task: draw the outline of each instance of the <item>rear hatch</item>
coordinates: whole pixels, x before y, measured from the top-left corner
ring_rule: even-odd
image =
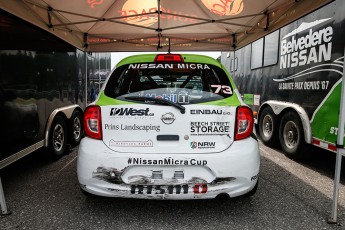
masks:
[[[227,106],[197,105],[199,104],[185,106],[186,110],[184,115],[175,107],[158,105],[132,104],[133,105],[113,106],[101,106],[102,116],[103,142],[111,149],[118,152],[149,153],[200,153],[219,152],[228,148],[233,142],[236,108]]]
[[[115,70],[109,78],[98,102],[101,107],[103,141],[110,149],[119,152],[148,153],[205,153],[225,151],[234,141],[234,132],[236,109],[240,103],[233,92],[233,88],[227,74],[214,59],[196,56],[163,55],[159,56],[135,56],[132,62],[128,61]]]

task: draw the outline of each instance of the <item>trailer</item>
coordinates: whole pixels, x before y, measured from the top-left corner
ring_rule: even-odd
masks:
[[[345,2],[338,0],[330,3],[282,27],[275,30],[245,46],[232,52],[222,52],[222,62],[231,73],[246,103],[252,107],[256,116],[256,122],[262,141],[266,145],[273,147],[280,145],[285,154],[289,157],[295,159],[305,158],[309,152],[304,151],[308,143],[335,152],[337,139],[341,89],[341,84],[343,72],[345,39],[343,38],[345,25]]]
[[[0,169],[1,169],[40,148],[45,147],[49,148],[50,157],[55,160],[60,158],[70,146],[74,146],[78,144],[83,135],[82,126],[82,114],[86,104],[94,99],[102,82],[110,71],[110,53],[95,54],[82,52],[64,41],[39,28],[32,25],[6,12],[1,10],[0,15],[0,72],[0,118],[2,125],[2,131],[0,135]]]

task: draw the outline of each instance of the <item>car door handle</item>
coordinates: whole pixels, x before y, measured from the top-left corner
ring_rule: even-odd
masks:
[[[179,139],[179,135],[157,135],[157,141],[178,141]]]

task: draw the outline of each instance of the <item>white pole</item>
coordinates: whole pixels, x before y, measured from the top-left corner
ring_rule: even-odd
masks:
[[[345,115],[345,82],[344,78],[345,74],[345,62],[344,60],[343,67],[343,76],[341,94],[340,107],[340,111],[338,125],[337,147],[336,159],[335,172],[334,185],[333,196],[332,211],[330,219],[329,218],[328,223],[333,224],[337,223],[338,200],[339,192],[339,188],[341,169],[342,154],[344,153],[344,147],[343,143],[344,137]],[[345,53],[345,47],[344,49],[344,55]]]
[[[10,210],[9,212],[6,205],[3,189],[3,188],[1,180],[1,177],[0,180],[0,201],[1,211],[1,215],[7,215],[11,214]]]
[[[88,84],[87,86],[88,82],[88,58],[87,54],[88,55],[86,51],[84,52],[85,58],[85,108],[87,107],[88,103],[88,94],[87,89],[88,91]]]
[[[99,87],[98,92],[100,92],[101,85],[101,81],[100,70],[101,56],[99,52],[98,55],[98,74],[99,82],[98,86],[99,84],[98,89]]]

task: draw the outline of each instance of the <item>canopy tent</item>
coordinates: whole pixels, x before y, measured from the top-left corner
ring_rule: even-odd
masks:
[[[16,16],[43,29],[60,38],[75,47],[86,52],[162,51],[231,51],[241,47],[299,18],[332,1],[333,0],[0,0],[0,9]],[[339,135],[336,168],[332,214],[329,222],[333,223],[337,222],[337,204],[341,163],[341,156],[345,154],[342,138],[343,130]],[[345,85],[343,80],[343,87],[339,129],[345,125],[345,108],[344,103]],[[2,187],[0,179],[0,205],[2,214],[8,214]],[[0,26],[8,26],[0,17]]]
[[[117,51],[168,51],[170,46],[171,51],[229,51],[241,47],[258,38],[306,14],[331,1],[329,0],[199,0],[69,0],[0,0],[0,8],[33,24],[46,30],[82,50],[92,52]]]

